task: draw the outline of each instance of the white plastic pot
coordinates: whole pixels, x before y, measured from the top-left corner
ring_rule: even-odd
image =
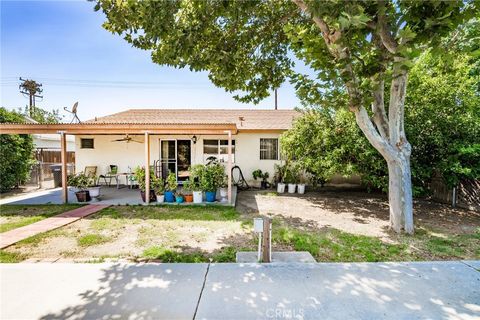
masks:
[[[277,192],[280,193],[284,193],[285,191],[285,186],[287,186],[283,183],[278,183],[277,186]]]
[[[91,198],[98,198],[100,195],[100,187],[89,187],[88,190],[90,194]]]
[[[202,203],[203,201],[203,195],[202,191],[193,191],[193,202],[199,204],[197,203]]]
[[[221,202],[225,202],[227,201],[228,193],[228,189],[226,188],[220,188],[219,190],[220,194]]]
[[[290,184],[289,182],[288,187],[288,193],[292,193],[291,194],[295,193],[296,189],[296,184]]]
[[[164,203],[165,198],[164,194],[160,194],[162,195],[157,195],[157,202],[160,203]]]
[[[300,194],[304,194],[305,192],[305,184],[298,184],[297,187],[298,185],[297,192]]]

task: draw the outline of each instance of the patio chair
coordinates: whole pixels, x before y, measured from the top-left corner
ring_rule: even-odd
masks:
[[[96,175],[97,170],[97,166],[86,166],[84,170],[84,174],[88,177],[90,178],[94,178]]]
[[[110,171],[104,175],[100,175],[98,180],[103,179],[105,184],[109,186],[111,186],[111,182],[114,178],[118,187],[118,175],[117,177],[118,170],[118,166],[116,165],[110,165]],[[107,179],[109,179],[108,182],[107,184]]]

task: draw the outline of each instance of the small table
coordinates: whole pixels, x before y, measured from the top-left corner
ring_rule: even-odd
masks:
[[[120,189],[120,184],[119,186],[120,178],[121,176],[125,176],[126,186],[130,188],[130,183],[131,181],[133,186],[133,180],[131,180],[131,177],[133,177],[136,175],[133,173],[118,173],[116,174],[117,180],[117,189]]]

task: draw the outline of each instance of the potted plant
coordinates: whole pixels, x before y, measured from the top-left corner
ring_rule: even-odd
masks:
[[[154,186],[155,193],[157,197],[157,202],[159,203],[163,203],[165,198],[164,191],[165,193],[165,183],[161,177],[155,179],[153,184]]]
[[[262,172],[262,170],[258,169],[254,171],[253,172],[252,174],[255,181],[258,179],[262,179],[260,183],[261,188],[263,189],[267,189],[268,187],[268,183],[267,179],[269,178],[269,173],[267,172]]]
[[[139,186],[141,197],[144,202],[146,201],[146,175],[145,168],[140,166],[135,169],[134,173]],[[156,197],[154,187],[154,182],[156,178],[152,169],[151,168],[149,177],[150,181],[150,188],[149,197],[150,202],[154,202],[157,200]]]
[[[193,193],[193,201],[196,205],[203,202],[203,194],[202,187],[200,182],[204,171],[205,166],[201,164],[197,164],[199,165],[194,165],[193,167],[189,168],[190,174],[191,172],[191,177],[190,177],[192,185],[191,185]]]
[[[275,180],[277,184],[277,192],[280,193],[284,193],[285,191],[285,185],[284,181],[285,177],[286,165],[277,165],[276,163],[275,168]]]
[[[288,185],[288,193],[295,193],[296,189],[296,184],[298,175],[296,167],[292,165],[289,165],[285,173],[285,177],[284,179],[285,183]]]
[[[184,196],[182,192],[180,191],[176,192],[175,193],[175,199],[176,203],[178,203],[179,204],[184,202]]]
[[[228,194],[227,183],[227,179],[226,175],[222,172],[222,176],[219,175],[219,191],[221,200],[219,201],[223,202],[227,202]]]
[[[184,196],[186,202],[193,202],[193,196],[192,192],[193,190],[193,186],[194,182],[189,179],[187,179],[187,180],[183,182],[183,187],[182,189]]]
[[[70,175],[67,179],[67,185],[73,187],[78,202],[86,202],[91,200],[90,194],[88,190],[87,189],[89,185],[89,178],[83,173],[81,173],[77,175]]]
[[[218,188],[221,184],[222,179],[224,179],[224,168],[221,164],[217,163],[212,163],[206,166],[205,165],[200,181],[203,191],[205,191],[206,199],[207,202],[214,202],[216,199],[216,192]]]
[[[169,202],[170,203],[175,202],[175,193],[178,185],[177,184],[177,180],[176,175],[174,172],[170,172],[167,177],[166,182],[165,191],[165,202]]]
[[[304,174],[302,173],[301,173],[298,178],[297,192],[300,194],[304,194],[305,192],[305,186],[306,178]]]
[[[100,185],[97,184],[98,180],[98,177],[96,176],[92,176],[90,177],[89,178],[89,184],[87,190],[89,191],[90,197],[96,199],[97,201],[100,196]]]

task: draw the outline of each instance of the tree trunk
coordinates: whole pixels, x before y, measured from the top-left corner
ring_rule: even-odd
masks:
[[[389,174],[389,194],[390,216],[390,226],[394,231],[399,232],[403,230],[409,234],[413,234],[414,230],[413,219],[412,190],[410,164],[410,158],[411,148],[401,129],[401,134],[391,133],[390,138],[382,137],[373,124],[365,108],[360,106],[355,112],[357,123],[371,144],[384,158],[387,162]],[[392,136],[398,137],[398,139],[391,139]],[[391,124],[395,127],[395,122]]]
[[[411,178],[410,165],[408,159],[409,155],[401,155],[395,160],[387,161],[389,176],[389,189],[390,225],[393,230],[397,232],[401,232],[403,228],[406,233],[412,234],[414,230],[413,223],[412,192]]]

